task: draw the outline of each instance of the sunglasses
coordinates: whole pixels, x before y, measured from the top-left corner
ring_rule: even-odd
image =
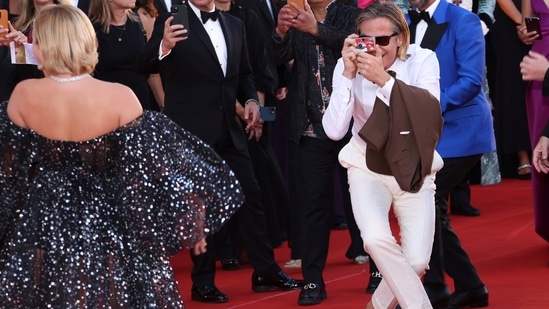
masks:
[[[385,46],[389,45],[390,41],[391,38],[399,34],[400,33],[393,33],[392,35],[388,36],[379,36],[375,37],[375,43],[381,46]]]

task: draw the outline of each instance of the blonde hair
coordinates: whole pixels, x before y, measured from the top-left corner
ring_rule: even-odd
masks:
[[[33,44],[38,44],[42,55],[43,61],[39,68],[52,74],[59,74],[68,73],[72,75],[77,75],[94,72],[93,71],[98,61],[98,45],[95,32],[93,27],[87,16],[79,9],[71,5],[67,5],[60,4],[45,7],[35,20],[33,33],[34,37]]]
[[[101,26],[101,31],[108,34],[110,27],[112,23],[112,14],[110,5],[108,0],[91,0],[88,15],[93,24],[97,24]],[[131,9],[127,9],[126,14],[131,21],[136,22],[140,19]]]
[[[34,18],[37,12],[33,0],[18,0],[19,2],[21,11],[19,15],[13,25],[15,29],[24,32],[28,30],[31,26]],[[72,5],[72,0],[53,0],[53,4],[57,5],[60,4]]]
[[[361,11],[356,21],[356,32],[360,33],[360,26],[363,21],[369,20],[382,17],[389,19],[393,27],[393,33],[402,34],[402,44],[398,49],[397,55],[400,60],[407,60],[407,50],[409,46],[410,36],[410,32],[404,15],[399,7],[392,2],[391,2],[377,0],[369,5]]]

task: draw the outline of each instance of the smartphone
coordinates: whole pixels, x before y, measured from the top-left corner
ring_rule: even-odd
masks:
[[[9,21],[8,15],[8,11],[4,9],[0,9],[0,27],[1,25],[4,29],[8,29],[8,19]],[[4,36],[9,32],[4,32],[6,33],[0,33],[0,36]]]
[[[173,5],[171,8],[171,13],[174,18],[171,23],[172,25],[175,24],[179,24],[183,25],[186,30],[187,28],[188,33],[181,35],[178,36],[180,37],[184,37],[188,35],[189,31],[189,24],[188,19],[187,6],[183,4],[181,5]]]
[[[276,117],[276,107],[268,106],[261,106],[260,109],[260,116],[262,120],[266,122],[271,121],[275,121]]]
[[[536,31],[539,35],[537,38],[537,40],[541,40],[542,38],[542,34],[541,30],[539,17],[525,17],[525,23],[527,28],[527,32],[531,32]]]
[[[291,7],[290,3],[294,3],[299,7],[304,10],[305,10],[305,0],[287,0],[287,2],[290,7],[295,14],[299,13],[292,5]]]

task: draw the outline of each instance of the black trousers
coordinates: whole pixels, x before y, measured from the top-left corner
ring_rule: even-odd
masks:
[[[250,155],[246,149],[242,150],[236,149],[229,134],[228,129],[224,128],[223,133],[213,147],[216,152],[225,160],[235,174],[241,185],[246,200],[241,207],[229,221],[234,226],[238,228],[240,239],[244,248],[248,253],[249,261],[256,273],[263,274],[278,273],[281,269],[274,259],[274,251],[268,240],[265,215],[261,201],[261,191],[253,171]],[[191,257],[193,264],[191,275],[193,286],[198,287],[214,283],[216,267],[215,262],[215,241],[213,236],[207,238],[208,245],[206,253],[196,256],[191,252]]]
[[[481,285],[482,283],[476,270],[470,260],[468,255],[462,247],[458,237],[450,225],[448,213],[448,197],[449,193],[468,173],[471,169],[479,160],[481,156],[480,154],[470,156],[444,159],[444,167],[437,173],[435,182],[436,186],[435,202],[436,206],[437,214],[435,222],[435,231],[433,247],[429,268],[424,279],[424,284],[433,287],[445,285],[444,280],[444,271],[454,280],[455,292],[461,292],[471,290]]]
[[[305,282],[310,282],[324,284],[322,275],[327,259],[330,233],[332,224],[334,187],[334,173],[336,165],[339,165],[338,158],[339,150],[348,143],[348,138],[338,141],[327,140],[308,137],[302,137],[298,147],[300,168],[302,210],[302,271]],[[347,172],[342,172],[341,181],[346,187],[342,194],[349,194],[347,178]]]

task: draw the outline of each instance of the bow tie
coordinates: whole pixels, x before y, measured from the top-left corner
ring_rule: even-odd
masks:
[[[409,10],[408,13],[412,24],[416,24],[423,20],[428,24],[429,24],[431,19],[428,12],[426,11],[418,12],[415,10]]]
[[[220,10],[216,9],[212,12],[210,12],[200,11],[201,15],[202,22],[205,24],[208,20],[208,19],[212,19],[212,21],[216,21],[218,19],[219,15],[219,11]]]

